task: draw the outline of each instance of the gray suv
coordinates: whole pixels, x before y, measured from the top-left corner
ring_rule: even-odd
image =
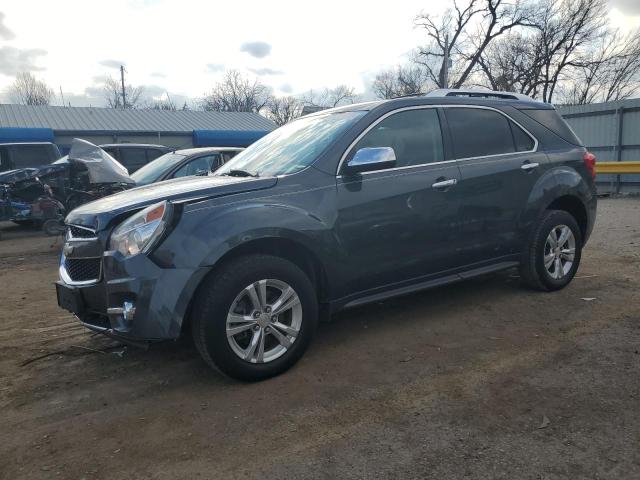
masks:
[[[445,91],[424,95],[346,106],[302,117],[262,138],[209,176],[171,180],[123,192],[79,207],[67,216],[68,232],[60,263],[60,280],[56,285],[59,304],[75,314],[88,328],[136,345],[176,338],[189,330],[204,361],[228,375],[242,380],[259,380],[283,372],[299,359],[311,341],[319,317],[341,310],[517,266],[525,284],[547,292],[565,287],[575,275],[596,215],[595,160],[551,105],[510,93]]]

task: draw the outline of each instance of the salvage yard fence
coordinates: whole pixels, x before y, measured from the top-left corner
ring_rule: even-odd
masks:
[[[620,101],[586,105],[564,106],[558,106],[557,110],[569,124],[574,131],[582,140],[590,151],[597,156],[597,184],[599,193],[621,193],[640,192],[640,98]],[[621,162],[620,166],[609,162]]]

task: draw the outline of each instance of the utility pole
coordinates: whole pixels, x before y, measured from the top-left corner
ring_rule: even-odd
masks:
[[[65,105],[65,101],[61,85],[59,86],[61,98],[63,108]]]
[[[443,83],[442,88],[447,89],[448,87],[449,65],[449,47],[448,34],[445,34],[444,56],[443,63]]]
[[[125,89],[124,72],[124,70],[125,72],[123,64],[120,67],[121,78],[122,98],[122,103],[123,109],[126,109],[126,98]]]

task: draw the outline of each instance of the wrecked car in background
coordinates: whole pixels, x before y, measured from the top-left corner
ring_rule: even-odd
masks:
[[[66,159],[68,167],[68,185],[64,185],[64,203],[68,211],[90,201],[110,195],[134,187],[136,182],[130,177],[126,168],[105,151],[90,142],[80,139],[74,139],[69,154]]]
[[[50,187],[39,178],[39,168],[24,168],[0,173],[0,221],[11,221],[17,224],[41,227],[49,235],[56,235],[63,231],[63,220],[65,212],[64,206],[54,195]]]
[[[21,225],[35,225],[43,228],[46,233],[51,235],[62,233],[64,214],[82,204],[133,187],[135,183],[128,174],[127,169],[99,147],[89,142],[74,138],[69,155],[50,164],[35,168],[16,169],[0,173],[0,220],[9,220]]]

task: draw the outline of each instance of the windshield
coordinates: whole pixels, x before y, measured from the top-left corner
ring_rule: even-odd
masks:
[[[302,118],[279,128],[256,142],[216,171],[214,175],[232,174],[236,171],[244,171],[252,175],[265,176],[274,176],[295,173],[310,165],[325,148],[333,141],[348,127],[364,115],[364,111],[334,113]]]
[[[136,183],[136,185],[146,185],[154,182],[164,173],[170,168],[185,158],[185,155],[181,155],[176,153],[168,153],[161,156],[142,167],[131,175],[131,177]]]

